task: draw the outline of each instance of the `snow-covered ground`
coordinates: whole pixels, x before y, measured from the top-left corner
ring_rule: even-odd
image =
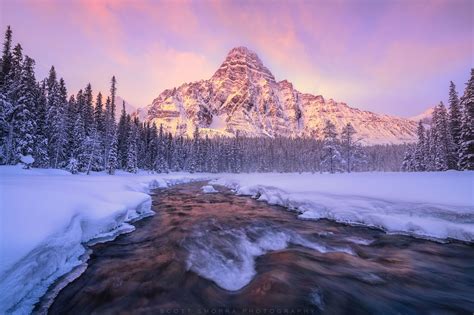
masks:
[[[113,176],[102,174],[74,176],[65,171],[36,169],[24,170],[19,166],[2,166],[0,170],[0,290],[0,314],[12,312],[19,314],[28,314],[36,302],[56,279],[83,263],[80,257],[86,253],[83,244],[95,239],[110,239],[121,233],[133,231],[134,227],[128,222],[153,214],[151,210],[151,197],[147,194],[150,189],[181,183],[207,176],[182,174],[150,175],[145,173],[137,175],[123,173]]]
[[[452,238],[474,242],[474,172],[412,173],[299,174],[151,174],[141,173],[137,175],[122,173],[112,177],[104,174],[84,175],[72,175],[64,171],[54,170],[22,169],[18,166],[2,166],[0,170],[0,297],[0,313],[14,312],[20,314],[29,313],[34,305],[56,279],[84,263],[85,249],[83,243],[112,238],[118,234],[132,231],[133,227],[128,222],[153,214],[151,210],[151,197],[147,194],[151,189],[201,179],[213,179],[212,184],[224,185],[233,189],[239,194],[251,195],[273,204],[279,204],[299,212],[302,219],[330,218],[336,221],[380,227],[389,232],[404,233],[437,238]]]

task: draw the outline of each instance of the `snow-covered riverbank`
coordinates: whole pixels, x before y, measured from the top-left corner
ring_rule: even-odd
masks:
[[[449,237],[469,241],[474,241],[474,211],[473,190],[474,172],[414,173],[297,174],[142,174],[134,175],[123,173],[113,176],[101,174],[87,175],[73,175],[59,170],[23,170],[19,167],[0,167],[0,293],[0,313],[15,311],[20,314],[28,313],[54,280],[83,262],[79,259],[85,250],[83,243],[102,237],[109,237],[134,229],[128,222],[151,214],[151,198],[147,193],[152,189],[202,179],[215,179],[214,183],[230,187],[240,194],[259,196],[261,200],[299,210],[301,218],[311,219],[326,218],[344,222],[376,226],[391,232],[411,233],[416,235],[443,238]]]
[[[400,233],[423,237],[442,239],[451,238],[466,241],[474,241],[474,172],[462,172],[451,171],[447,172],[401,173],[386,173],[298,174],[244,174],[224,175],[213,183],[233,188],[237,194],[256,196],[260,200],[273,204],[280,205],[299,212],[299,219],[318,219],[325,218],[345,223],[377,227],[391,233]]]
[[[67,172],[56,170],[23,170],[19,167],[0,167],[0,226],[0,293],[0,314],[11,312],[19,314],[28,314],[34,305],[56,279],[83,263],[80,258],[86,252],[83,244],[95,239],[110,238],[122,233],[133,231],[134,227],[128,222],[153,214],[151,210],[151,198],[148,194],[150,189],[168,186],[206,177],[205,175],[174,174],[154,175],[143,173],[136,175],[120,173],[115,176],[97,174],[90,176],[82,175],[74,176]]]

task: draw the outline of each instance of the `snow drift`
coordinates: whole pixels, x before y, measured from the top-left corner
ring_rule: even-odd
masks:
[[[34,305],[54,281],[83,263],[87,257],[84,243],[111,240],[119,234],[133,231],[134,227],[127,223],[153,214],[151,207],[151,198],[147,193],[152,189],[187,182],[202,175],[189,176],[185,174],[163,175],[132,175],[123,173],[115,176],[73,176],[66,172],[55,170],[23,170],[18,166],[0,168],[1,181],[0,186],[1,215],[0,246],[0,314],[9,313],[26,314],[31,312]]]

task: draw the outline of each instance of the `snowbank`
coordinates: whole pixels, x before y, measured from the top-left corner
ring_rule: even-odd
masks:
[[[24,170],[19,166],[0,167],[0,258],[0,313],[13,312],[20,314],[30,313],[34,304],[46,291],[49,285],[56,279],[82,264],[86,252],[83,243],[98,240],[112,239],[119,234],[133,231],[134,227],[127,223],[152,214],[151,207],[151,197],[147,194],[151,188],[165,187],[205,177],[205,175],[176,174],[154,175],[141,174],[135,175],[122,173],[115,176],[96,174],[92,176],[80,175],[73,176],[67,172],[55,170]]]
[[[211,185],[206,185],[202,187],[202,191],[205,193],[214,193],[219,192]]]
[[[435,173],[363,173],[341,174],[252,174],[225,175],[211,183],[220,184],[234,189],[237,194],[251,195],[269,203],[283,206],[300,213],[299,217],[303,219],[316,219],[325,218],[349,224],[359,224],[380,228],[389,232],[409,234],[417,236],[442,239],[451,238],[474,242],[474,172],[459,172],[452,171]]]

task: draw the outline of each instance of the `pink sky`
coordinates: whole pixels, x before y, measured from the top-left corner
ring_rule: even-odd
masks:
[[[461,93],[470,71],[474,65],[473,2],[469,0],[438,1],[434,0],[414,0],[380,1],[376,0],[318,1],[205,1],[151,1],[132,0],[104,1],[0,0],[0,24],[3,33],[7,25],[12,25],[15,42],[22,43],[25,53],[36,59],[38,79],[46,76],[48,69],[54,64],[60,76],[65,78],[70,94],[91,83],[95,92],[107,91],[111,76],[116,75],[118,82],[118,94],[136,106],[148,105],[163,90],[187,82],[210,78],[232,47],[244,45],[255,51],[278,80],[289,79],[299,91],[323,95],[362,109],[403,116],[412,116],[441,100],[446,101],[449,81],[453,80]]]

